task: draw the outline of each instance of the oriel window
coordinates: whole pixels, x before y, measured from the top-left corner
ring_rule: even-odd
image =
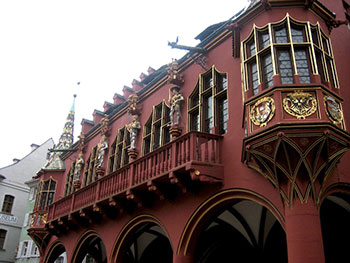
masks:
[[[312,79],[311,75],[320,75],[322,82],[329,83],[335,88],[339,88],[330,41],[326,34],[321,29],[319,24],[313,25],[308,22],[304,22],[296,21],[287,14],[283,20],[275,23],[272,23],[260,28],[254,25],[252,32],[242,44],[243,58],[242,69],[243,85],[244,91],[252,90],[250,94],[254,96],[264,89],[270,88],[275,85],[273,75],[279,75],[282,84],[293,84],[295,80],[294,76],[298,76],[299,82],[303,84],[311,83]]]
[[[45,210],[47,207],[48,206],[52,204],[54,200],[54,196],[56,188],[56,181],[51,178],[50,179],[43,181],[40,182],[39,187],[39,193],[37,196],[36,205],[34,206],[39,206],[40,211],[41,210]]]

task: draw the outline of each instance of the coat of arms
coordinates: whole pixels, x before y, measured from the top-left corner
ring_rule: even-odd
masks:
[[[293,116],[297,117],[297,119],[305,119],[306,117],[311,115],[316,111],[317,107],[317,103],[316,99],[312,96],[312,94],[305,92],[298,90],[300,91],[296,91],[293,93],[289,93],[283,100],[283,107],[286,112]]]
[[[250,111],[250,120],[256,125],[263,127],[271,120],[274,115],[275,111],[275,104],[273,98],[269,97],[264,97],[256,102],[251,108]]]
[[[343,116],[342,111],[340,105],[340,103],[336,101],[334,97],[330,96],[324,96],[324,100],[326,108],[326,112],[329,118],[334,124],[338,124],[343,120]]]

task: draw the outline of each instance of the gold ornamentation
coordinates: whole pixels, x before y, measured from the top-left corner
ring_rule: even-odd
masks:
[[[251,108],[250,111],[250,120],[256,125],[262,127],[266,126],[269,121],[273,118],[275,111],[275,104],[273,98],[269,97],[264,97],[256,102]]]
[[[342,122],[343,118],[343,114],[341,109],[340,104],[334,97],[330,96],[324,96],[324,101],[326,108],[326,113],[331,121],[335,124],[338,124]]]
[[[41,220],[43,224],[44,224],[48,223],[47,222],[48,213],[44,213],[43,215],[42,213]]]
[[[317,102],[315,98],[309,93],[304,92],[300,90],[298,90],[293,93],[289,93],[283,100],[283,107],[286,112],[293,116],[297,117],[297,119],[304,119],[309,116],[313,114],[316,111],[317,107]]]

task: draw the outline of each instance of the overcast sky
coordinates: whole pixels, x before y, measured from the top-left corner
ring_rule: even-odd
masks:
[[[0,167],[11,164],[13,158],[21,159],[30,152],[31,143],[41,144],[51,137],[57,143],[73,100],[73,93],[77,94],[76,102],[75,141],[80,133],[82,117],[91,120],[94,109],[103,110],[104,101],[113,102],[113,95],[121,92],[123,85],[130,86],[133,79],[139,80],[141,72],[147,73],[148,66],[157,69],[163,65],[171,62],[172,58],[181,58],[186,52],[173,49],[167,45],[168,41],[174,41],[179,35],[179,44],[195,46],[198,42],[193,38],[208,26],[229,19],[247,4],[247,0],[191,1],[187,0],[167,1],[153,0],[141,1],[93,0],[1,0],[0,5],[0,113],[1,119],[0,142]]]

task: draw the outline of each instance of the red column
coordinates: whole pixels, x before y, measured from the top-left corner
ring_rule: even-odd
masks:
[[[184,257],[183,252],[178,255],[174,254],[173,257],[173,263],[193,263],[193,257],[191,255],[187,255],[185,256]]]
[[[301,204],[299,199],[295,199],[292,208],[286,207],[285,215],[287,243],[288,251],[288,263],[320,263],[325,262],[320,218],[319,211],[313,202],[310,197],[307,203]]]

